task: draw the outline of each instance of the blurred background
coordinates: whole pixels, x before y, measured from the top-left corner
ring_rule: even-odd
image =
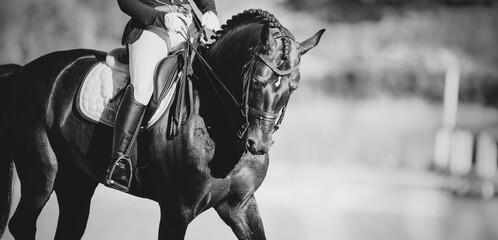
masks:
[[[256,193],[268,239],[330,239],[353,240],[359,239],[482,240],[498,239],[498,203],[495,199],[498,121],[498,0],[284,0],[266,1],[216,0],[222,24],[233,15],[250,8],[260,8],[273,13],[301,42],[323,28],[327,30],[318,46],[303,57],[300,86],[291,99],[281,130],[276,134],[268,175],[263,185]],[[119,10],[116,1],[88,0],[0,0],[0,63],[24,64],[42,55],[53,51],[74,48],[91,48],[107,51],[120,46],[120,37],[128,17]],[[159,218],[158,207],[154,202],[136,198],[99,186],[92,203],[91,215],[84,239],[156,239]],[[236,239],[231,231],[212,210],[208,210],[192,223],[187,233],[187,239]],[[38,220],[38,239],[50,239],[54,236],[58,211],[54,195]],[[19,198],[19,180],[15,184],[14,208]],[[13,239],[8,232],[2,239]]]

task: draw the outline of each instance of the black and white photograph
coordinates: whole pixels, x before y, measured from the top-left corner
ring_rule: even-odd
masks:
[[[498,240],[498,0],[93,0],[0,0],[0,240],[130,240],[134,239],[185,240],[209,239],[222,240]]]

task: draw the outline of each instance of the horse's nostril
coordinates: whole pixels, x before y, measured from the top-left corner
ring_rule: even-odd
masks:
[[[255,145],[255,141],[249,138],[249,140],[248,138],[246,144],[248,148],[253,148]]]
[[[249,152],[254,153],[256,152],[256,141],[250,138],[248,138],[246,142],[246,148]]]

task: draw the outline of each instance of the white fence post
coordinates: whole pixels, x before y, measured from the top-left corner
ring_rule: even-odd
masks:
[[[498,155],[496,142],[494,138],[489,134],[483,132],[479,134],[477,141],[476,158],[476,172],[478,176],[484,179],[491,179],[495,177],[497,172],[497,165]]]
[[[466,130],[456,130],[451,134],[450,163],[449,165],[451,173],[460,176],[464,176],[471,172],[472,167],[473,151],[473,136],[471,132]]]
[[[442,61],[446,64],[446,68],[444,88],[444,97],[443,112],[442,127],[436,132],[434,155],[434,164],[437,170],[449,170],[451,158],[453,148],[452,145],[453,140],[452,139],[453,133],[456,126],[458,111],[459,85],[460,85],[460,70],[457,58],[448,51],[443,51],[440,55]]]

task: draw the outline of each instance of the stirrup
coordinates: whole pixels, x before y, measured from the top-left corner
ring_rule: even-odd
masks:
[[[123,155],[115,161],[109,169],[106,175],[105,181],[105,185],[107,186],[123,192],[129,192],[130,187],[131,185],[133,169],[132,171],[132,165],[131,161],[129,157],[125,155]],[[113,177],[116,173],[115,174],[116,167],[121,164],[123,164],[126,171],[126,168],[130,169],[129,170],[129,175],[124,177],[127,177],[127,185],[124,185],[113,179]]]

